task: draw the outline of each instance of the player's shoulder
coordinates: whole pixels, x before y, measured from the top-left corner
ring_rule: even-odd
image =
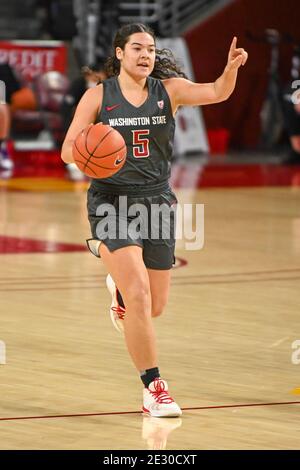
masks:
[[[87,89],[81,98],[79,103],[78,105],[82,111],[85,110],[98,110],[101,105],[102,105],[103,95],[103,86],[104,85],[100,84],[94,87]]]
[[[171,96],[177,93],[180,88],[181,87],[188,81],[187,79],[180,77],[172,77],[165,79],[161,80],[164,85],[166,90],[170,96]]]
[[[101,83],[97,85],[86,90],[83,96],[84,100],[89,102],[98,99],[96,100],[102,99],[103,93],[103,84]]]

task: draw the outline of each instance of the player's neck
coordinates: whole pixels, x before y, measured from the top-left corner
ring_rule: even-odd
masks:
[[[119,75],[117,78],[121,89],[125,89],[129,91],[140,91],[145,89],[147,81],[147,77],[140,78],[136,78],[126,73],[125,71],[121,70]]]

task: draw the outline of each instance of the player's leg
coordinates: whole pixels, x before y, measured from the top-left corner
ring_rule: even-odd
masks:
[[[170,285],[171,269],[174,261],[175,241],[175,211],[173,206],[177,201],[176,196],[170,191],[166,191],[158,197],[154,197],[148,200],[152,208],[157,204],[169,205],[169,211],[164,211],[163,218],[155,219],[152,215],[158,215],[151,211],[151,237],[144,241],[143,259],[147,269],[151,293],[152,315],[159,316],[163,311],[168,299]],[[168,416],[178,416],[182,413],[179,407],[168,394],[168,385],[166,381],[162,380],[156,380],[144,390],[144,410],[153,416],[156,416],[155,411],[156,407],[165,406],[169,411]],[[160,228],[155,237],[155,230],[152,229]]]
[[[147,269],[148,273],[150,286],[151,296],[151,303],[152,307],[151,311],[152,317],[157,317],[162,314],[165,307],[168,301],[170,287],[171,271],[170,269],[163,270],[151,269]]]
[[[147,206],[151,215],[148,220],[148,224],[150,228],[148,238],[144,240],[143,259],[148,272],[151,294],[152,312],[152,316],[156,317],[162,314],[168,300],[170,287],[171,271],[174,262],[175,242],[176,212],[177,197],[169,188],[160,195],[146,198]]]
[[[151,295],[151,317],[159,317],[163,312],[168,300],[170,287],[171,270],[169,269],[163,270],[147,269],[149,279]],[[115,327],[119,332],[123,331],[124,320],[126,312],[125,303],[119,290],[110,273],[107,277],[106,281],[108,289],[112,297],[111,310],[111,318]]]
[[[126,314],[124,318],[124,328],[125,338],[128,350],[137,369],[140,371],[152,368],[157,366],[157,357],[154,331],[151,319],[151,296],[149,279],[148,274],[143,261],[142,252],[142,248],[138,246],[129,246],[110,252],[104,243],[100,244],[100,255],[107,269],[116,283],[126,306]]]
[[[149,238],[143,240],[143,260],[147,270],[149,279],[151,295],[151,315],[155,317],[159,316],[162,312],[167,303],[169,294],[170,285],[171,269],[174,261],[175,241],[175,216],[174,203],[178,202],[172,191],[165,191],[162,195],[145,198],[143,201],[151,214],[153,204],[155,208],[160,204],[170,205],[170,211],[165,213],[164,222],[164,227],[159,228],[158,238],[153,239]],[[123,329],[123,319],[126,318],[126,303],[119,291],[117,282],[110,271],[107,280],[107,286],[112,296],[111,315],[114,325],[119,331]],[[152,215],[149,219],[149,224],[153,222]],[[161,223],[161,219],[156,223],[158,228]]]
[[[126,314],[124,320],[124,331],[127,348],[144,384],[143,399],[143,412],[155,417],[170,417],[182,415],[180,408],[169,395],[167,382],[160,378],[156,346],[156,340],[151,317],[151,296],[149,275],[143,261],[142,248],[138,246],[129,246],[110,252],[103,242],[99,249],[101,258],[118,286],[126,307]]]
[[[164,215],[164,228],[160,227],[159,237],[153,239],[149,238],[144,240],[143,259],[148,273],[151,295],[151,313],[152,317],[157,317],[162,314],[165,307],[168,301],[170,287],[171,271],[174,262],[175,242],[175,211],[173,205],[177,201],[176,197],[171,191],[167,191],[162,196],[149,198],[147,202],[150,203],[150,212],[152,209],[152,203],[155,205],[169,203],[171,210]],[[152,216],[149,224],[153,223]],[[159,223],[156,222],[157,226],[161,223],[161,219]]]
[[[151,316],[151,287],[147,269],[171,269],[174,253],[174,245],[166,255],[161,252],[159,241],[159,249],[154,251],[150,245],[146,250],[147,254],[145,259],[144,239],[140,238],[131,238],[127,229],[126,234],[121,231],[124,229],[122,224],[117,224],[120,231],[117,235],[110,231],[110,238],[107,237],[107,233],[100,223],[104,221],[97,214],[97,208],[103,203],[113,205],[119,211],[118,201],[114,195],[103,194],[91,187],[88,193],[88,209],[93,239],[87,240],[90,251],[95,255],[101,257],[113,281],[113,297],[116,297],[116,284],[122,296],[123,301],[126,307],[126,313],[123,320],[125,337],[128,350],[136,367],[140,373],[144,385],[143,400],[143,410],[149,414],[158,417],[177,416],[181,415],[181,410],[168,393],[168,384],[161,379],[157,363],[156,341]],[[111,214],[111,222],[116,222],[116,216]],[[105,222],[106,228],[110,219],[106,217]],[[167,265],[160,266],[161,262],[166,263],[167,258]]]

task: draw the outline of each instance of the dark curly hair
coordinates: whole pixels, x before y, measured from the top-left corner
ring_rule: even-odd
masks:
[[[150,27],[140,23],[132,23],[122,26],[116,33],[113,43],[114,54],[107,59],[105,66],[105,70],[108,78],[119,74],[120,70],[120,63],[115,54],[116,47],[120,47],[123,51],[126,44],[132,34],[142,32],[147,33],[152,36],[155,42],[155,36],[154,32]],[[182,77],[187,78],[185,74],[177,63],[170,49],[161,49],[163,50],[156,49],[156,57],[153,71],[150,75],[155,78],[164,79],[174,77]]]

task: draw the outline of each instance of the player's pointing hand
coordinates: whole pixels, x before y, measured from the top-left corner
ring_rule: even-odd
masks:
[[[248,53],[242,48],[237,48],[237,37],[234,37],[232,41],[228,55],[227,70],[237,70],[241,65],[245,65],[246,62],[248,58]]]

